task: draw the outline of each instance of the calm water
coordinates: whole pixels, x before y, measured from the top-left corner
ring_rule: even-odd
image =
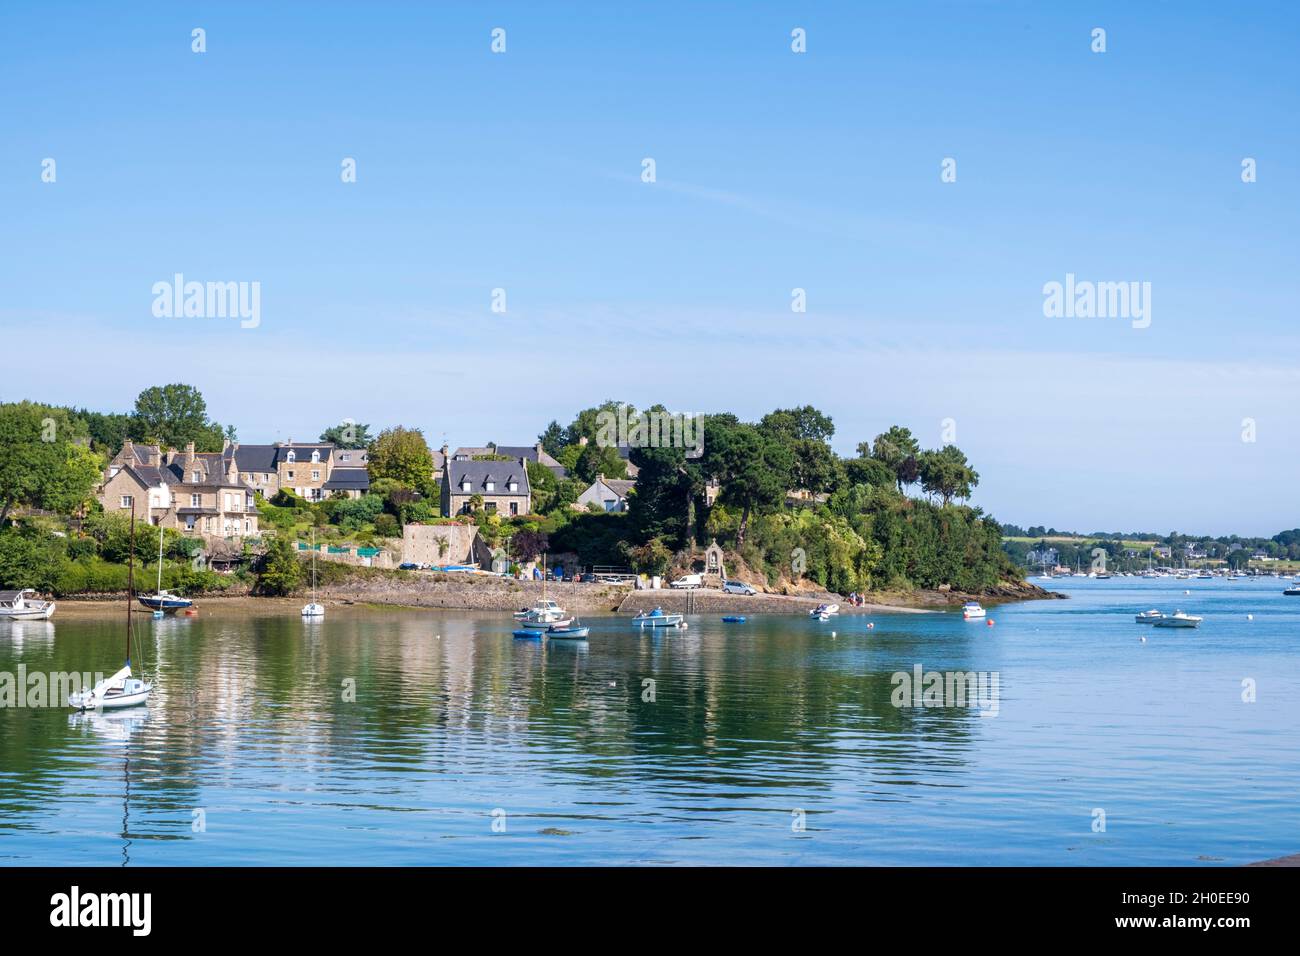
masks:
[[[310,626],[293,617],[220,613],[191,620],[140,621],[150,670],[159,666],[158,687],[147,710],[75,717],[66,710],[0,709],[0,864],[216,864],[1236,864],[1300,851],[1300,599],[1282,597],[1282,581],[1067,581],[1055,583],[1073,599],[996,608],[993,628],[948,614],[859,616],[822,624],[802,618],[757,616],[738,626],[699,616],[686,632],[651,636],[616,618],[594,618],[590,642],[575,645],[515,641],[508,614],[331,609],[329,620]],[[48,625],[0,624],[0,671],[115,670],[120,656],[120,619],[57,618]],[[1000,697],[996,718],[968,708],[894,708],[891,673],[924,669],[998,672]],[[1133,623],[1132,613],[1153,606],[1205,615],[1198,631],[1155,630]],[[1242,702],[1244,678],[1256,681],[1257,703]],[[645,678],[654,679],[655,701],[642,700]],[[1093,832],[1096,808],[1105,810],[1105,832]],[[355,681],[356,702],[343,700],[346,681]]]

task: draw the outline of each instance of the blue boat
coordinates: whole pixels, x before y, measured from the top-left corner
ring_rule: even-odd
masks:
[[[517,639],[540,639],[542,635],[542,631],[524,630],[513,630],[513,637]]]
[[[165,590],[160,590],[155,594],[138,596],[139,602],[147,608],[156,612],[160,611],[170,613],[191,608],[193,604],[192,600],[175,595]]]
[[[745,623],[747,619],[743,616],[723,616],[721,620],[725,623]]]

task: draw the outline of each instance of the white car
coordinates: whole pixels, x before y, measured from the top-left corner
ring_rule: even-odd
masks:
[[[727,581],[723,583],[722,589],[725,593],[747,595],[754,595],[758,592],[752,586],[740,581]]]
[[[692,589],[701,588],[703,584],[702,574],[689,574],[671,582],[670,587],[674,589]]]

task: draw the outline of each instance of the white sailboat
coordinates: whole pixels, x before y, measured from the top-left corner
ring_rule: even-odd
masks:
[[[316,598],[317,580],[316,568],[317,552],[313,530],[311,535],[312,551],[312,601],[302,608],[301,614],[302,618],[322,618],[325,614],[325,607],[318,603]]]
[[[153,690],[153,685],[132,675],[131,662],[131,648],[133,633],[131,617],[133,607],[134,571],[135,516],[133,507],[131,519],[131,545],[129,553],[128,588],[126,599],[127,612],[126,633],[126,657],[125,666],[111,677],[97,683],[93,688],[69,695],[68,704],[80,711],[116,709],[144,704]]]
[[[159,540],[157,590],[154,595],[144,595],[139,598],[140,603],[151,609],[155,620],[160,620],[169,612],[173,613],[179,610],[189,610],[193,605],[193,601],[164,590],[161,583],[162,579],[164,535],[164,529],[160,521],[159,528]]]

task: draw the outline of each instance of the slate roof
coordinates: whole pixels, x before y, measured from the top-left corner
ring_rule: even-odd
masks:
[[[369,476],[366,468],[336,468],[332,471],[330,479],[323,486],[323,490],[359,490],[364,492],[369,489]]]
[[[466,461],[452,460],[447,463],[451,484],[451,493],[461,495],[467,494],[486,493],[486,482],[491,479],[495,485],[492,495],[525,496],[530,492],[526,469],[522,461]],[[513,492],[508,490],[511,481],[518,482],[518,490]],[[472,489],[468,492],[462,491],[462,484],[468,480]]]

